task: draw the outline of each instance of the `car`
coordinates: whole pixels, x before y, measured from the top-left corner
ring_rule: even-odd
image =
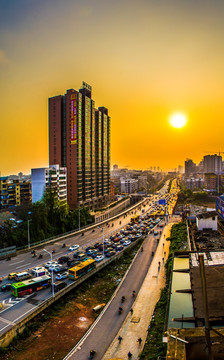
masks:
[[[89,249],[87,252],[88,255],[91,255],[97,253],[97,250],[95,249]]]
[[[73,258],[78,258],[81,252],[82,251],[76,251],[75,253],[74,251]]]
[[[98,255],[102,255],[98,252],[91,254],[91,256],[94,260]]]
[[[7,283],[8,284],[4,284],[1,286],[1,290],[2,292],[5,291],[9,291],[11,288],[11,284]]]
[[[102,255],[98,255],[95,257],[95,261],[98,262],[102,261],[104,258],[104,256]]]
[[[45,268],[49,268],[49,267],[58,265],[58,262],[54,261],[49,261],[45,264]]]
[[[71,260],[73,259],[71,259],[67,261],[67,266],[69,267],[73,267],[79,264],[79,261],[76,259]]]
[[[8,277],[9,280],[15,279],[15,275],[16,277],[17,273],[13,272],[9,274]]]
[[[79,245],[75,244],[75,245],[70,246],[68,250],[71,251],[78,250],[79,249]]]
[[[126,240],[123,244],[123,246],[127,246],[131,244],[131,241],[130,240]]]
[[[60,280],[68,278],[68,272],[63,272],[65,273],[57,274],[56,276],[56,280]]]
[[[61,264],[66,263],[69,259],[70,261],[70,257],[68,256],[63,256],[58,259],[58,263]]]
[[[54,267],[53,271],[56,273],[63,272],[64,272],[68,269],[66,267],[58,265],[59,266]]]
[[[37,272],[38,271],[43,269],[42,265],[41,267],[35,267],[30,271],[33,273]]]
[[[113,251],[108,252],[106,256],[109,257],[114,256],[116,253],[117,252],[113,250]]]
[[[64,282],[57,282],[59,283],[55,283],[53,284],[54,288],[55,293],[56,292],[61,290],[67,286],[68,285]],[[52,288],[52,285],[51,286]]]
[[[120,251],[123,250],[123,245],[120,245],[116,246],[116,251]]]
[[[98,242],[94,244],[94,248],[97,249],[101,244]]]

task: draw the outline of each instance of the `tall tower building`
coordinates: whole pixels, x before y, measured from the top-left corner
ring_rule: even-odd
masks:
[[[88,206],[92,208],[100,207],[108,201],[110,190],[110,119],[107,109],[103,107],[95,108],[95,101],[91,98],[92,88],[84,82],[82,88],[78,91],[71,89],[67,90],[66,94],[53,97],[49,99],[49,163],[67,167],[67,192],[68,204],[73,208],[81,206]]]
[[[204,161],[203,159],[204,167],[204,172],[206,173],[210,173],[221,174],[222,172],[222,156],[219,156],[216,154],[212,155],[208,155],[204,156]]]

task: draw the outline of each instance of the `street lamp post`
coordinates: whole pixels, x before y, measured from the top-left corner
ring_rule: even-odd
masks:
[[[104,257],[104,228],[102,228],[103,230],[103,259]]]
[[[51,265],[51,280],[52,284],[51,283],[52,287],[52,297],[54,297],[54,284],[53,273],[53,269]],[[45,249],[42,250],[46,252],[50,255],[51,260],[51,264],[52,264],[52,253],[48,251]]]
[[[32,222],[32,219],[31,219],[27,221],[28,225],[28,249],[30,249],[30,231],[29,224],[31,220]]]
[[[80,230],[80,208],[78,209],[79,211],[79,232]]]

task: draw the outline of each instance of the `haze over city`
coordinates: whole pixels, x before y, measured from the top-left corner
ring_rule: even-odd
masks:
[[[92,97],[98,106],[104,106],[108,109],[111,120],[111,164],[116,163],[124,167],[143,169],[158,165],[163,169],[176,167],[189,157],[198,163],[207,151],[216,153],[223,150],[222,144],[224,100],[224,75],[223,71],[224,53],[223,37],[224,31],[223,14],[224,4],[221,0],[192,2],[181,0],[141,1],[109,1],[97,0],[89,1],[51,0],[43,1],[14,0],[0,3],[0,79],[1,113],[0,152],[1,176],[22,171],[29,174],[31,168],[48,166],[48,98],[56,95],[63,94],[70,88],[79,89],[83,80],[93,87]],[[177,128],[170,125],[169,121],[170,115],[181,112],[188,119],[185,126]]]

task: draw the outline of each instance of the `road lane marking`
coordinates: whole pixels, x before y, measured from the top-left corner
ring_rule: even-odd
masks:
[[[15,322],[5,319],[1,317],[0,316],[0,321],[1,321],[9,325],[15,325]]]
[[[20,266],[16,267],[16,269],[18,269],[22,267],[24,267],[33,263],[26,263],[28,264],[24,264]]]
[[[13,266],[14,265],[25,261],[26,260],[22,260],[14,263],[9,264],[9,266]]]

